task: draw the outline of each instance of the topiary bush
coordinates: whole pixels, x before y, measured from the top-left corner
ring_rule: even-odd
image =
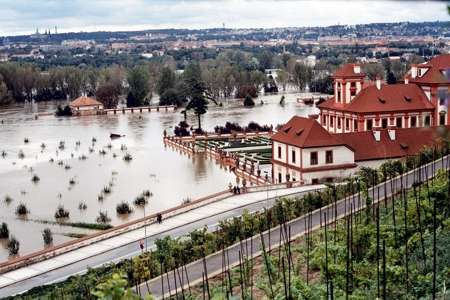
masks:
[[[12,235],[7,244],[7,248],[10,256],[14,256],[18,254],[19,253],[20,243],[14,236],[13,237]]]
[[[0,239],[7,239],[9,236],[9,230],[8,226],[4,221],[0,226]]]
[[[254,102],[252,97],[250,95],[246,95],[246,96],[243,103],[245,105],[243,106],[250,107],[251,107],[255,105],[255,102]]]
[[[127,202],[122,202],[117,205],[116,210],[118,214],[128,214],[132,212],[132,210],[130,206]]]
[[[99,215],[96,220],[97,220],[97,223],[106,224],[110,222],[111,220],[108,216],[106,211],[104,212],[100,211],[99,214]]]
[[[69,211],[64,208],[64,206],[60,205],[59,205],[56,210],[55,215],[54,215],[56,219],[67,218],[68,218],[70,214]]]
[[[53,242],[53,235],[52,231],[48,228],[45,228],[42,234],[44,243],[46,245],[51,245]]]
[[[25,204],[21,203],[17,206],[16,210],[16,214],[20,216],[28,215],[29,211],[26,206]]]

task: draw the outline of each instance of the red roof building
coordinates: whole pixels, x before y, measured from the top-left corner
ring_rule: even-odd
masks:
[[[405,78],[405,83],[414,84],[420,87],[426,96],[428,100],[432,103],[435,108],[434,115],[438,125],[450,124],[450,117],[448,113],[448,108],[450,100],[450,54],[444,54],[435,57],[428,62],[423,64],[413,65]]]
[[[71,108],[73,114],[78,116],[85,115],[95,115],[100,113],[103,109],[103,104],[100,102],[92,98],[83,95],[77,98],[69,103],[69,107]]]
[[[405,80],[405,84],[396,84],[390,85],[382,84],[381,80],[376,80],[375,84],[366,84],[365,79],[365,74],[361,72],[360,66],[355,64],[345,64],[334,73],[334,96],[319,105],[320,113],[319,121],[324,128],[333,133],[359,132],[376,129],[426,127],[449,124],[447,111],[450,69],[450,55],[441,55],[431,59],[428,63],[412,67],[410,73]]]
[[[441,126],[416,128],[386,129],[346,133],[331,134],[315,120],[295,116],[284,125],[277,133],[272,136],[273,143],[272,156],[272,176],[275,183],[290,181],[299,181],[303,183],[317,183],[321,181],[331,181],[348,176],[356,172],[361,166],[372,167],[378,167],[388,159],[398,159],[417,154],[426,147],[434,147],[444,140],[448,140],[450,126]]]

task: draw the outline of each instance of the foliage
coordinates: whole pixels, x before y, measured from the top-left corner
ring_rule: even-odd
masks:
[[[120,90],[118,90],[117,86],[114,85],[109,83],[105,83],[99,86],[98,85],[96,92],[97,100],[102,103],[105,108],[116,108],[119,102]]]
[[[72,116],[72,111],[70,107],[68,105],[64,106],[64,108],[60,105],[58,105],[56,110],[55,115],[59,117],[64,116]]]
[[[128,84],[129,86],[127,98],[127,107],[133,107],[144,106],[146,97],[149,95],[150,91],[149,83],[150,77],[148,70],[142,66],[137,66],[129,71],[127,77]]]
[[[110,222],[111,220],[108,216],[107,212],[100,211],[99,214],[99,215],[96,220],[98,222],[96,223],[106,224]]]
[[[160,96],[159,105],[175,105],[179,107],[183,104],[184,100],[183,96],[180,93],[180,91],[174,88],[167,88]]]
[[[9,230],[8,225],[4,222],[2,222],[0,226],[0,239],[7,239],[9,236]]]
[[[17,207],[16,210],[16,214],[20,216],[28,215],[29,211],[25,204],[24,203],[20,203]]]
[[[55,214],[54,215],[55,219],[59,219],[68,218],[70,214],[68,210],[65,209],[63,205],[59,205],[56,210]]]
[[[255,105],[255,103],[252,98],[248,93],[245,97],[244,102],[243,101],[244,106],[249,107],[251,107]]]
[[[186,108],[186,110],[193,110],[198,119],[198,128],[201,129],[201,116],[207,112],[208,106],[208,102],[206,98],[206,88],[201,78],[201,71],[200,67],[198,63],[192,63],[187,66],[185,71],[183,74],[183,80],[185,89],[184,92],[188,101]]]
[[[118,204],[117,203],[116,210],[118,214],[128,214],[132,212],[132,208],[130,206],[127,202],[122,202]]]
[[[10,256],[14,256],[18,254],[19,252],[20,246],[20,242],[13,236],[12,235],[8,241],[7,246],[7,247]]]
[[[181,122],[177,125],[179,126],[175,126],[174,131],[175,136],[181,137],[185,136],[189,136],[190,135],[190,131],[188,130],[189,126],[186,122],[187,121],[179,121]]]
[[[174,88],[176,79],[175,77],[175,73],[168,67],[163,67],[163,68],[160,73],[160,75],[158,79],[156,89],[158,94],[161,96],[167,91]]]
[[[53,235],[52,231],[48,228],[45,228],[42,235],[43,236],[43,240],[45,245],[49,245],[53,243]]]
[[[102,300],[137,300],[142,299],[138,295],[134,294],[130,288],[128,288],[128,283],[124,274],[116,273],[111,276],[112,277],[104,282],[100,283],[92,293],[97,299]]]

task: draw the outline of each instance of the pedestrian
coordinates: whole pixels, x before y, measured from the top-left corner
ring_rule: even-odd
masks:
[[[232,191],[232,187],[233,187],[231,182],[230,181],[228,186],[230,193]]]
[[[235,185],[233,188],[233,194],[236,194],[237,193],[237,189]]]
[[[157,216],[157,221],[160,225],[162,222],[162,217],[161,213],[158,213]]]
[[[237,193],[240,194],[241,193],[240,190],[239,185],[237,188]]]

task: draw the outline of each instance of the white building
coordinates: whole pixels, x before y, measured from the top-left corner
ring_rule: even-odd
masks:
[[[324,182],[330,182],[347,177],[357,172],[361,166],[376,168],[388,159],[400,159],[410,155],[417,155],[423,148],[438,145],[444,136],[448,139],[448,131],[450,126],[419,128],[385,129],[335,134],[331,134],[315,120],[294,116],[272,137],[273,142],[272,149],[272,182],[279,183],[290,181],[299,181],[304,184]]]

